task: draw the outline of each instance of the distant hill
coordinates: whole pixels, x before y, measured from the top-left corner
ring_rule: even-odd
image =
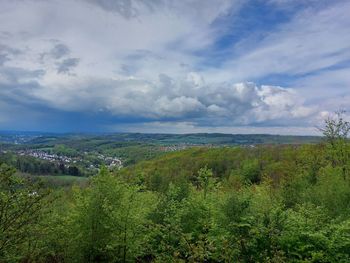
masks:
[[[126,142],[143,143],[161,145],[179,145],[183,144],[192,145],[243,145],[266,144],[294,144],[317,143],[321,141],[321,137],[317,136],[294,136],[290,135],[286,136],[282,135],[256,134],[232,134],[210,133],[180,134],[166,134],[128,133],[120,133],[92,134],[80,133],[69,134],[51,133],[29,132],[16,132],[12,131],[8,132],[4,131],[0,133],[0,142],[23,144],[49,144],[49,145],[61,143],[63,144],[68,143],[91,144],[92,141],[98,145],[119,142]]]

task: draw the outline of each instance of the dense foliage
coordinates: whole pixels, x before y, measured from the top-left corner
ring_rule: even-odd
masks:
[[[16,168],[18,171],[35,175],[62,175],[81,176],[89,174],[77,165],[71,165],[68,167],[61,163],[53,163],[49,161],[45,160],[41,160],[30,156],[22,156],[18,155],[8,152],[0,155],[0,163],[4,163],[11,166]]]
[[[197,148],[168,154],[117,172],[110,172],[104,168],[84,186],[75,186],[71,189],[56,190],[51,192],[46,188],[17,177],[13,169],[3,164],[0,168],[0,262],[350,262],[350,144],[345,136],[335,137],[328,134],[324,144],[295,146],[264,146],[252,148]]]

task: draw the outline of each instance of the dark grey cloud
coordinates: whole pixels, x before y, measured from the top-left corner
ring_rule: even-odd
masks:
[[[0,31],[0,39],[3,38],[7,38],[11,36],[12,34],[10,32],[6,31]]]
[[[50,52],[50,55],[55,58],[58,59],[59,59],[69,54],[70,52],[69,47],[61,43],[55,45]]]
[[[33,70],[29,70],[21,68],[15,67],[6,67],[2,66],[1,68],[0,66],[0,76],[2,76],[2,78],[6,80],[6,83],[10,83],[17,84],[22,82],[23,84],[24,80],[29,81],[35,80],[41,77],[46,74],[45,70],[41,69]],[[0,88],[2,84],[0,81]]]
[[[70,54],[70,50],[68,46],[62,43],[56,43],[60,41],[56,40],[51,40],[50,42],[54,43],[54,45],[50,50],[46,52],[42,52],[40,55],[40,59],[42,63],[43,62],[48,59],[51,59],[58,60],[63,58]]]
[[[22,53],[22,51],[18,49],[12,48],[10,46],[6,45],[0,43],[0,66],[1,66],[7,61],[11,60],[10,56],[11,57],[15,56],[21,53]]]
[[[56,64],[58,64],[57,71],[57,73],[62,74],[67,74],[71,73],[71,70],[78,66],[79,62],[79,58],[67,58],[62,61]]]
[[[123,75],[131,75],[135,74],[137,70],[135,66],[134,65],[126,64],[122,64],[120,67],[119,73]]]
[[[112,12],[116,12],[123,16],[123,17],[128,18],[135,17],[137,14],[137,9],[133,6],[133,1],[129,0],[85,0],[90,3],[98,6],[104,10],[107,11]]]
[[[27,70],[20,68],[0,66],[0,127],[10,129],[15,129],[19,127],[26,130],[31,128],[31,125],[35,126],[35,119],[44,112],[43,109],[50,107],[47,103],[33,94],[41,87],[38,81],[46,72],[42,70]]]
[[[0,66],[2,66],[5,62],[9,60],[7,54],[1,54],[0,52]]]

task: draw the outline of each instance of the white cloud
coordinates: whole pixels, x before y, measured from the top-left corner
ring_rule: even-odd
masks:
[[[239,56],[228,60],[221,68],[207,70],[213,79],[221,78],[239,81],[264,77],[270,74],[286,74],[292,76],[297,76],[303,74],[311,73],[318,70],[333,66],[350,59],[350,19],[349,15],[350,5],[350,1],[342,1],[326,8],[319,9],[309,8],[296,14],[290,22],[279,25],[276,30],[270,32],[266,32],[260,40],[247,38],[242,40],[232,48],[239,50]],[[254,45],[248,42],[254,40]]]
[[[305,106],[295,90],[271,86],[257,86],[253,83],[216,83],[207,84],[202,76],[192,72],[180,79],[175,79],[163,74],[159,76],[159,80],[153,81],[137,78],[122,78],[116,79],[77,76],[73,75],[66,75],[62,76],[54,71],[42,75],[40,72],[23,72],[19,71],[15,78],[15,82],[1,83],[5,88],[1,89],[0,94],[20,103],[34,102],[59,111],[76,112],[104,112],[119,117],[140,117],[159,121],[168,119],[179,120],[185,120],[195,122],[199,125],[217,125],[222,126],[247,125],[260,123],[265,124],[272,121],[289,122],[299,122],[303,118],[310,116],[315,113],[315,108]],[[5,66],[0,73],[6,77],[8,73]],[[13,68],[9,68],[11,73],[13,75]]]
[[[135,132],[158,133],[171,133],[176,134],[199,133],[210,133],[253,134],[268,134],[291,135],[320,135],[319,130],[315,127],[298,127],[291,126],[285,127],[277,126],[259,127],[253,126],[223,127],[203,126],[199,126],[195,123],[187,122],[146,122],[148,123],[126,124],[120,124],[112,126],[106,126],[105,129],[114,131],[115,130],[125,132]]]
[[[191,53],[207,47],[214,42],[220,28],[213,27],[212,23],[219,17],[227,13],[237,12],[244,1],[238,0],[220,0],[215,2],[208,0],[175,1],[103,0],[90,1],[86,0],[15,1],[5,0],[1,2],[0,19],[0,32],[5,32],[0,38],[1,43],[23,51],[22,56],[14,60],[10,59],[6,64],[33,70],[39,67],[43,67],[47,70],[57,70],[56,60],[79,58],[79,66],[75,68],[75,73],[81,76],[107,77],[111,78],[120,75],[136,75],[143,78],[156,79],[161,72],[174,77],[186,71],[195,64],[199,59]],[[131,72],[124,72],[126,68],[132,69]]]
[[[323,71],[310,75],[303,77],[295,81],[295,85],[301,88],[304,94],[312,101],[316,101],[321,102],[326,106],[324,101],[330,99],[338,99],[341,101],[343,97],[349,95],[350,85],[350,68],[341,68],[338,69]],[[344,107],[344,105],[339,105],[339,107]]]
[[[327,86],[337,87],[333,97],[349,94],[343,83],[350,83],[348,69],[318,71],[350,59],[350,20],[348,14],[350,4],[345,1],[324,9],[308,9],[298,14],[288,23],[280,25],[275,32],[267,32],[257,45],[245,45],[251,38],[244,39],[232,48],[238,55],[226,57],[222,66],[201,64],[206,60],[205,54],[226,30],[225,25],[216,22],[227,15],[234,17],[248,1],[236,0],[198,0],[178,1],[156,0],[145,1],[137,0],[82,0],[18,1],[2,0],[0,11],[0,108],[10,112],[9,101],[20,106],[16,112],[37,106],[49,108],[58,111],[82,113],[105,113],[117,117],[136,117],[147,119],[157,127],[163,127],[160,123],[169,121],[193,131],[205,128],[215,131],[214,125],[228,130],[234,126],[257,126],[276,127],[287,126],[310,127],[319,121],[319,112],[328,111],[337,104],[330,100],[322,105],[311,103],[314,96],[319,98],[327,96]],[[304,77],[294,80],[295,89],[268,85],[257,85],[249,81],[277,73]],[[290,0],[271,0],[275,6],[290,5]],[[315,95],[314,90],[323,91]]]

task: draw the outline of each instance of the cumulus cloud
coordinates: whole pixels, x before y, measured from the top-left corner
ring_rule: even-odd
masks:
[[[234,0],[202,0],[180,1],[158,0],[143,1],[139,0],[83,0],[17,1],[3,0],[0,5],[0,106],[3,124],[11,111],[20,116],[20,111],[33,112],[34,120],[53,111],[66,113],[108,115],[109,122],[119,118],[134,120],[141,118],[142,122],[138,127],[153,123],[153,127],[164,127],[160,123],[174,123],[178,127],[199,130],[203,127],[215,131],[215,126],[228,128],[233,127],[312,127],[319,119],[319,112],[328,111],[337,105],[330,101],[321,105],[312,100],[314,95],[321,99],[328,91],[324,82],[337,87],[337,97],[348,93],[343,83],[350,83],[348,76],[348,67],[328,69],[350,59],[349,33],[350,21],[348,17],[349,3],[340,2],[328,8],[306,9],[296,13],[291,20],[280,25],[272,32],[265,32],[255,45],[249,44],[251,38],[247,36],[233,43],[221,64],[210,63],[211,56],[205,54],[222,52],[214,49],[229,31],[240,11],[250,1]],[[298,76],[289,86],[268,85],[263,79],[271,74],[282,74]],[[271,0],[268,5],[290,6],[292,1],[280,0]],[[314,89],[323,91],[315,95]]]
[[[190,121],[200,126],[209,126],[213,125],[226,126],[263,124],[267,125],[274,122],[281,124],[294,122],[299,124],[302,119],[315,113],[315,109],[304,105],[295,90],[272,86],[258,86],[253,83],[232,83],[228,82],[216,83],[206,83],[204,79],[200,74],[191,72],[181,78],[174,79],[167,75],[160,74],[158,80],[154,81],[132,77],[133,78],[102,78],[67,75],[63,78],[54,72],[26,71],[2,66],[0,84],[3,87],[0,92],[2,98],[10,99],[20,104],[28,102],[65,112],[91,112],[97,113],[104,112],[117,117],[131,117],[136,116],[153,121],[162,121],[175,120]]]
[[[271,134],[288,135],[292,134],[297,135],[303,135],[307,134],[312,135],[319,135],[319,131],[314,127],[286,126],[271,126],[267,127],[261,126],[234,126],[236,127],[228,126],[199,126],[195,123],[189,122],[157,122],[135,123],[125,125],[121,124],[109,127],[109,125],[105,128],[116,129],[123,132],[136,132],[157,133],[161,132],[168,133],[181,134],[192,133],[222,133],[245,134]]]

